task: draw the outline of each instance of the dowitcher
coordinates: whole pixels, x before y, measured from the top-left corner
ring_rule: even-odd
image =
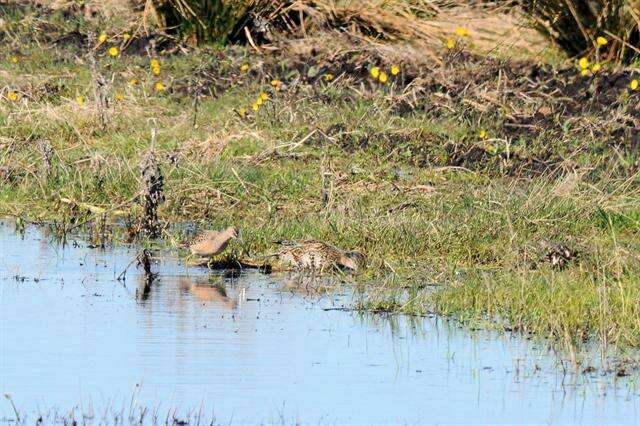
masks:
[[[235,226],[231,226],[222,231],[214,231],[210,230],[204,231],[198,235],[191,241],[183,243],[183,246],[188,247],[191,253],[189,257],[198,256],[210,258],[223,252],[226,248],[231,240],[239,237],[239,230]]]
[[[276,255],[279,259],[283,266],[287,266],[297,269],[310,269],[323,271],[329,268],[334,267],[356,270],[360,267],[364,265],[365,257],[362,253],[355,251],[346,251],[320,241],[304,241],[297,243],[286,242],[286,246]]]

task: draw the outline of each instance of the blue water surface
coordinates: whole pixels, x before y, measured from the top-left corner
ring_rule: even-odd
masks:
[[[33,418],[55,409],[65,414],[73,409],[97,420],[104,411],[147,407],[164,421],[167,413],[184,416],[198,411],[222,424],[514,424],[638,424],[638,392],[632,380],[620,381],[598,373],[577,376],[564,370],[557,358],[543,347],[521,338],[487,332],[470,332],[442,319],[374,316],[336,310],[353,302],[347,286],[316,292],[300,286],[296,277],[245,272],[236,277],[183,267],[174,251],[156,252],[158,278],[145,300],[140,290],[145,278],[132,265],[123,284],[115,279],[138,251],[135,247],[93,248],[79,237],[62,247],[39,228],[28,228],[23,236],[16,233],[10,223],[0,225],[0,391],[10,395],[22,417]],[[0,418],[9,421],[16,416],[8,399],[0,400]]]

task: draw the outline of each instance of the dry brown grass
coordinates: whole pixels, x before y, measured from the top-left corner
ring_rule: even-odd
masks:
[[[85,12],[85,16],[89,18],[93,17],[95,12],[107,18],[131,13],[132,7],[132,1],[128,0],[49,0],[37,0],[36,3],[42,6],[50,8],[54,10],[67,10],[75,8],[83,8]]]
[[[440,50],[447,39],[454,36],[456,28],[462,27],[471,31],[471,45],[480,52],[487,52],[498,50],[509,51],[519,51],[523,53],[536,53],[546,45],[542,37],[529,27],[525,18],[511,9],[499,8],[476,7],[460,2],[445,8],[438,7],[435,2],[422,2],[420,8],[406,1],[389,1],[343,2],[331,0],[310,2],[299,0],[292,7],[305,13],[311,17],[317,26],[332,27],[343,26],[355,34],[363,34],[379,40],[396,41],[401,40],[414,42],[431,51]]]
[[[409,42],[419,48],[421,53],[435,59],[448,38],[455,37],[455,29],[459,27],[467,28],[472,33],[465,43],[479,53],[508,53],[519,57],[535,55],[546,46],[545,40],[528,24],[528,20],[512,8],[482,6],[460,1],[408,0],[280,0],[272,2],[262,14],[278,32],[275,36],[279,42],[285,39],[293,41],[312,40],[328,30],[344,32],[378,44]],[[55,9],[69,9],[82,10],[87,18],[107,22],[115,17],[127,16],[128,20],[146,28],[159,25],[158,11],[152,0],[89,0],[81,2],[77,0],[37,0],[41,5]],[[260,34],[250,25],[239,34],[242,39],[260,40]],[[269,44],[270,40],[262,40],[262,44]],[[263,7],[265,3],[255,2]]]

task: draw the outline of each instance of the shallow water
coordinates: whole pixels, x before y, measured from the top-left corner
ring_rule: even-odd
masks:
[[[610,377],[563,374],[554,356],[523,339],[484,332],[469,333],[437,318],[420,319],[401,317],[370,316],[330,309],[348,305],[352,299],[345,288],[313,294],[292,286],[292,277],[247,272],[235,278],[191,268],[188,273],[171,252],[158,253],[159,264],[153,266],[160,275],[145,301],[135,295],[142,278],[134,268],[128,270],[125,287],[115,279],[136,254],[135,248],[93,249],[79,238],[62,248],[36,228],[29,228],[22,239],[7,222],[0,227],[0,391],[10,394],[23,418],[52,410],[99,413],[107,407],[141,406],[158,410],[163,423],[167,411],[176,409],[179,415],[201,410],[224,424],[300,423],[307,424],[638,424],[638,391],[630,380],[616,382]],[[0,401],[0,418],[12,419],[15,414],[8,401]]]

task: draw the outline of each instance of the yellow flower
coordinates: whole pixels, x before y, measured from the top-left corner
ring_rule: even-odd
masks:
[[[334,75],[331,73],[326,73],[324,76],[324,80],[328,82],[334,80]]]
[[[487,133],[486,130],[482,129],[479,132],[479,138],[481,139],[485,139],[487,137]]]
[[[165,90],[166,88],[163,82],[159,81],[157,82],[156,82],[154,87],[157,92],[161,92]]]
[[[265,101],[269,99],[269,95],[267,93],[263,92],[259,96],[261,100]]]
[[[598,72],[601,68],[601,64],[597,63],[595,64],[593,64],[591,68],[591,71],[594,73]]]
[[[258,111],[260,107],[260,104],[256,103],[255,102],[252,106],[253,111]]]
[[[588,68],[586,69],[582,69],[581,72],[581,76],[585,77],[589,75],[589,70]]]
[[[637,79],[633,79],[630,83],[630,89],[634,91],[637,90],[640,84],[638,80]]]
[[[588,69],[590,64],[589,59],[585,57],[581,57],[578,63],[581,69]]]
[[[132,86],[137,86],[139,84],[139,80],[136,78],[131,78],[133,79],[129,80],[129,84]]]
[[[77,104],[82,107],[84,105],[85,101],[84,97],[80,95],[76,96],[76,100],[75,98]]]
[[[467,28],[459,27],[455,29],[455,32],[458,36],[462,37],[466,37],[470,35],[470,31]]]
[[[390,71],[393,76],[399,75],[400,69],[397,65],[392,65]]]
[[[115,100],[119,102],[124,100],[124,95],[120,93],[117,93],[115,96]]]
[[[380,74],[380,70],[378,66],[371,68],[370,73],[371,76],[375,79],[377,79],[378,78]]]
[[[453,39],[449,38],[446,43],[446,47],[450,50],[454,48],[455,46],[455,41]]]
[[[255,101],[255,105],[262,106],[264,102],[264,101],[262,97],[257,97],[259,98]]]
[[[271,81],[271,86],[276,87],[274,88],[278,88],[281,84],[281,81],[276,79],[275,79]]]
[[[608,41],[605,37],[601,36],[598,36],[596,40],[598,45],[603,46],[607,44],[608,42]]]
[[[497,152],[497,148],[494,146],[490,144],[486,146],[485,150],[490,154],[495,155]]]
[[[241,65],[240,70],[241,72],[245,73],[249,71],[250,69],[250,65],[246,63],[245,63]]]
[[[13,54],[10,58],[10,62],[15,63],[13,64],[18,63],[18,57],[14,55]]]
[[[379,81],[384,84],[385,83],[388,81],[388,76],[386,72],[381,72],[379,75]]]
[[[240,115],[240,116],[244,117],[247,113],[247,109],[244,107],[240,107],[242,108],[239,108],[238,112]]]
[[[123,39],[125,42],[131,39],[131,35],[129,33],[125,32],[123,35]]]
[[[150,69],[153,74],[157,76],[160,75],[161,70],[160,66],[160,62],[157,59],[153,58],[150,62]]]
[[[14,102],[18,100],[19,97],[17,93],[13,91],[9,91],[11,92],[8,92],[7,97],[10,101]]]
[[[101,43],[103,43],[107,41],[107,36],[106,32],[102,31],[100,35],[99,34],[98,41]]]
[[[113,46],[108,49],[108,54],[112,57],[116,57],[119,55],[119,51],[117,47]]]

